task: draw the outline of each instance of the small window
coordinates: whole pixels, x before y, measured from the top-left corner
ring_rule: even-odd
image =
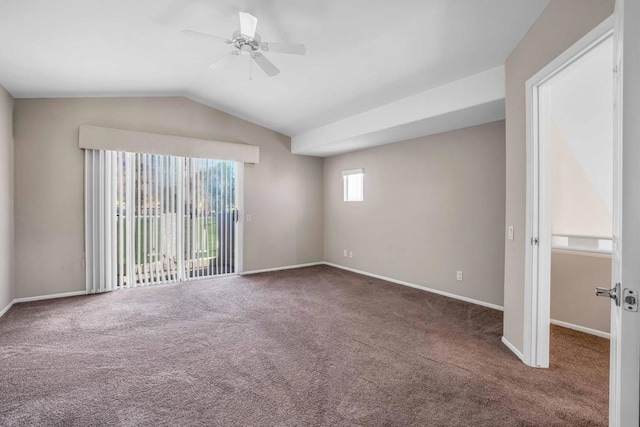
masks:
[[[353,169],[351,170],[346,170],[342,172],[343,178],[343,193],[345,202],[349,202],[364,201],[364,169]]]

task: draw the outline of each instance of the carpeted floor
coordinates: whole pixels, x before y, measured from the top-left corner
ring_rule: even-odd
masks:
[[[229,426],[400,425],[443,426],[574,426],[607,425],[608,341],[562,328],[552,328],[552,367],[546,371],[526,367],[501,343],[502,313],[493,310],[325,266],[302,269],[37,302],[15,305],[0,321],[0,425],[129,426]]]

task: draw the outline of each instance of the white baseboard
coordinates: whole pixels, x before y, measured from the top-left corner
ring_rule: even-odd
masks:
[[[13,304],[25,302],[28,302],[44,300],[60,298],[69,297],[73,296],[86,295],[86,291],[75,291],[73,292],[61,293],[57,294],[53,294],[41,296],[28,297],[18,298],[14,299]]]
[[[8,304],[5,308],[0,311],[0,318],[15,304],[19,303],[36,301],[52,299],[69,297],[73,296],[86,295],[86,291],[74,291],[76,292],[61,293],[57,294],[53,294],[40,296],[17,298]]]
[[[0,317],[2,317],[13,305],[15,301],[16,300],[12,301],[5,307],[0,311]]]
[[[503,311],[503,307],[498,305],[458,295],[412,283],[380,275],[327,262],[314,262],[303,264],[293,265],[256,270],[242,272],[240,275],[249,275],[261,273],[293,269],[322,265],[326,265],[359,274],[422,290],[455,299],[501,311]],[[6,312],[13,304],[17,303],[59,298],[82,295],[86,295],[86,291],[72,292],[14,299],[0,314],[0,316]]]
[[[503,336],[502,336],[501,340],[507,347],[510,350],[524,363],[524,358],[523,353],[518,350],[514,345]]]
[[[577,325],[557,320],[551,319],[550,322],[552,324],[570,329],[589,334],[597,336],[608,339],[610,339],[610,334],[605,332]]]
[[[313,266],[322,265],[327,264],[324,262],[315,262],[303,264],[293,265],[278,267],[249,271],[245,271],[239,274],[241,275],[248,275],[260,273],[270,272],[284,270],[294,269]]]
[[[471,298],[439,290],[416,284],[391,278],[380,275],[359,270],[327,262],[323,264],[333,267],[368,276],[398,284],[422,290],[455,299],[474,304],[479,305],[501,311],[505,310],[502,306]]]

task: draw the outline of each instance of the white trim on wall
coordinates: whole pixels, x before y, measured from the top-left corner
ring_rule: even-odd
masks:
[[[363,275],[414,288],[470,303],[498,310],[503,312],[503,307],[501,306],[462,296],[395,279],[327,262],[316,262],[310,263],[278,267],[245,272],[240,275],[248,275],[294,269],[321,265],[325,265]],[[17,298],[8,304],[5,308],[0,311],[0,318],[15,304],[19,303],[86,295],[86,291],[71,292],[41,296]],[[551,319],[550,323],[556,325],[581,332],[609,339],[611,334],[605,332],[557,320]],[[524,360],[523,354],[503,336],[502,341],[512,352],[522,360]],[[239,275],[236,274],[229,274],[227,275],[213,277],[213,279],[226,278]],[[178,283],[171,283],[166,286],[173,286]],[[142,288],[133,288],[136,289],[144,289]]]
[[[420,285],[388,277],[351,268],[328,262],[324,262],[323,264],[333,267],[368,276],[398,284],[418,289],[451,298],[478,305],[501,311],[504,310],[503,306],[454,294]]]
[[[26,302],[30,302],[44,300],[62,298],[75,296],[86,295],[86,291],[82,290],[84,291],[79,291],[63,293],[40,296],[27,297],[17,298],[12,301],[4,308],[0,312],[0,317],[7,313],[15,304]]]
[[[278,271],[285,270],[301,268],[327,264],[327,263],[320,261],[322,262],[316,262],[303,264],[293,265],[278,267],[263,269],[248,271],[242,272],[241,275],[249,275],[261,273]]]
[[[1,317],[12,307],[15,302],[15,301],[16,300],[12,301],[5,307],[0,311],[0,317]]]
[[[262,273],[280,271],[322,265],[326,265],[359,274],[418,289],[443,296],[462,301],[486,307],[500,311],[504,311],[502,306],[471,298],[458,295],[416,284],[388,277],[327,262],[316,262],[263,269],[248,271],[240,273],[241,276]],[[17,303],[59,298],[82,295],[86,295],[86,291],[73,292],[15,299],[0,313],[0,316],[8,311],[13,304]],[[235,276],[238,274],[231,274],[212,277],[217,278]],[[175,285],[175,282],[168,285]]]
[[[509,350],[515,354],[520,360],[524,362],[524,357],[522,353],[509,341],[503,336],[502,336],[501,340]]]
[[[550,322],[551,324],[559,326],[581,332],[597,336],[608,339],[610,339],[610,335],[609,333],[577,325],[562,321],[551,319]]]
[[[40,296],[29,297],[17,298],[13,300],[12,304],[44,300],[62,298],[76,296],[85,295],[87,294],[86,290],[82,290],[84,291],[79,291],[63,293]]]

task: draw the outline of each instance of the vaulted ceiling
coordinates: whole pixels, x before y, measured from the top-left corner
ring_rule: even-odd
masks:
[[[506,57],[534,22],[549,0],[157,0],[5,0],[0,3],[0,81],[14,97],[141,96],[182,95],[290,136],[295,136],[432,89],[444,84],[502,65]],[[264,41],[300,42],[307,46],[306,56],[267,53],[268,57],[282,72],[275,77],[269,77],[253,66],[253,80],[249,80],[249,57],[238,57],[226,68],[213,70],[208,67],[214,60],[230,50],[229,46],[214,39],[189,37],[180,30],[189,29],[229,37],[238,27],[238,11],[249,11],[259,19],[258,32]]]

